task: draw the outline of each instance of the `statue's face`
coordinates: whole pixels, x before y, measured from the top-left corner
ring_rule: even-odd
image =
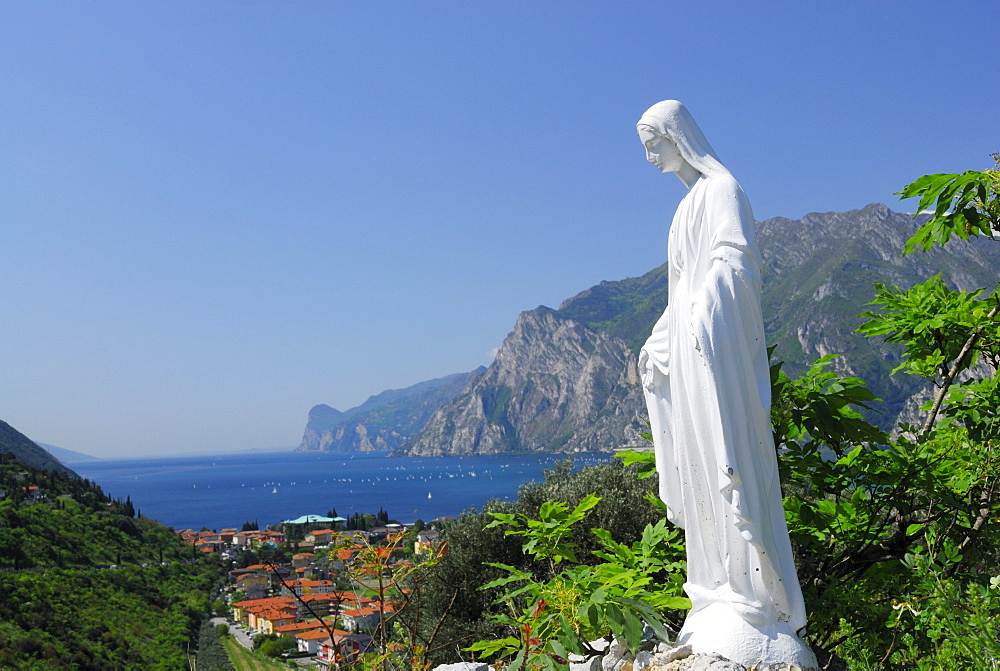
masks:
[[[640,127],[638,131],[639,137],[645,147],[647,160],[657,166],[662,173],[671,172],[677,172],[684,164],[684,160],[676,146],[670,139],[659,134],[648,128]]]

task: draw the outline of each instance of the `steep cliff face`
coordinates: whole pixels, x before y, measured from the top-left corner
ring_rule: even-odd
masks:
[[[441,405],[457,395],[470,381],[482,375],[486,369],[481,367],[472,372],[457,374],[420,383],[404,389],[386,391],[371,397],[363,404],[344,412],[322,404],[311,408],[302,440],[296,451],[348,452],[361,451],[390,451],[398,448],[418,431]]]
[[[403,446],[399,453],[420,456],[522,452],[561,452],[602,451],[638,442],[642,424],[636,413],[641,401],[633,354],[625,341],[593,330],[544,306],[521,314],[485,375],[469,384],[460,395],[440,408],[412,441]]]

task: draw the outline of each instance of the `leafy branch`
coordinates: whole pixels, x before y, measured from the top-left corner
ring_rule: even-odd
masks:
[[[600,654],[588,642],[612,634],[634,652],[639,646],[646,624],[663,640],[669,639],[662,613],[667,610],[691,608],[689,599],[680,596],[683,577],[683,546],[678,529],[667,527],[664,519],[645,527],[641,539],[630,545],[617,542],[606,529],[592,529],[601,547],[592,554],[605,562],[592,566],[578,563],[575,545],[569,540],[572,530],[601,499],[591,494],[585,497],[572,511],[562,502],[543,502],[536,520],[520,514],[492,513],[494,520],[490,526],[507,525],[506,535],[523,536],[522,551],[548,563],[552,575],[542,582],[531,573],[506,564],[490,563],[508,574],[485,585],[481,589],[506,588],[496,602],[506,604],[510,614],[493,615],[493,620],[509,629],[512,635],[478,642],[466,649],[485,657],[497,656],[511,659],[510,671],[517,671],[523,667],[549,669],[566,665],[569,653],[591,657]],[[576,564],[555,574],[555,566],[564,562]]]
[[[904,245],[904,254],[909,254],[919,249],[926,252],[936,245],[945,245],[954,234],[962,239],[982,235],[993,239],[1000,232],[997,223],[1000,218],[1000,170],[924,175],[896,194],[902,199],[917,197],[921,198],[914,219],[933,205],[933,214]],[[994,154],[994,160],[1000,165],[998,154]]]

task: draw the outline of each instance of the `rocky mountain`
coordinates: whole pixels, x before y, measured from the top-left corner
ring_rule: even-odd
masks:
[[[396,452],[409,455],[484,454],[515,451],[604,451],[635,443],[645,413],[637,381],[635,355],[668,300],[666,266],[661,266],[641,277],[599,284],[564,302],[557,311],[543,307],[521,314],[486,373],[470,381],[462,392],[441,406],[414,437]],[[768,338],[791,376],[800,373],[821,354],[842,354],[833,366],[840,374],[862,376],[883,400],[879,422],[890,428],[909,400],[922,391],[918,381],[905,375],[887,376],[898,363],[899,349],[862,337],[853,331],[863,320],[857,316],[874,296],[874,281],[907,286],[939,272],[959,289],[988,286],[996,281],[1000,264],[1000,245],[987,241],[956,241],[943,250],[901,257],[902,245],[917,227],[909,215],[894,213],[882,204],[844,213],[812,213],[800,220],[777,218],[758,222],[758,239],[764,259],[765,279],[762,301]]]
[[[440,407],[411,443],[406,444],[400,453],[421,456],[523,452],[559,452],[602,451],[630,440],[638,440],[639,422],[635,413],[641,398],[632,350],[622,339],[592,329],[549,308],[541,307],[521,314],[486,373],[471,382],[460,395]]]
[[[12,454],[18,461],[38,469],[52,471],[76,477],[76,474],[48,452],[37,444],[5,422],[0,421],[0,452]]]
[[[398,448],[424,425],[433,412],[464,389],[472,381],[483,375],[487,369],[481,367],[471,372],[456,374],[424,382],[402,389],[388,390],[369,398],[361,405],[343,412],[324,404],[311,408],[302,440],[296,451],[351,452],[356,451],[390,451]]]
[[[863,337],[854,331],[865,320],[858,316],[875,296],[874,282],[906,287],[939,273],[955,288],[967,290],[995,285],[1000,271],[1000,244],[984,239],[965,241],[954,239],[944,248],[902,256],[903,243],[916,231],[917,223],[907,214],[894,213],[882,204],[872,204],[860,210],[842,213],[809,214],[801,220],[771,219],[758,224],[758,238],[766,268],[762,305],[769,344],[777,345],[775,357],[786,362],[785,371],[794,376],[804,371],[808,363],[825,354],[840,354],[832,367],[841,375],[857,375],[868,381],[870,387],[883,401],[880,417],[872,417],[885,428],[893,428],[900,413],[924,387],[918,378],[900,373],[890,377],[889,372],[899,364],[902,348]]]

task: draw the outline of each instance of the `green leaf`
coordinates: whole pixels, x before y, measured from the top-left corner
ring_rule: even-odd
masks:
[[[996,171],[967,171],[961,174],[956,173],[929,175],[919,178],[898,193],[902,199],[920,196],[915,218],[934,204],[934,214],[922,224],[904,246],[904,254],[910,254],[918,248],[926,252],[935,245],[945,245],[953,234],[965,240],[972,236],[983,235],[994,238],[994,231],[1000,229],[997,189],[998,179]]]
[[[480,658],[485,658],[502,651],[507,655],[520,647],[520,640],[512,637],[491,640],[479,641],[463,649],[467,651],[480,653]]]
[[[630,610],[623,611],[624,619],[624,630],[625,640],[631,652],[636,651],[641,643],[643,632],[643,622]]]
[[[564,615],[560,615],[559,620],[560,629],[559,640],[566,649],[571,652],[577,654],[583,654],[584,650],[580,638],[574,630],[567,619]]]
[[[657,604],[660,608],[665,609],[687,610],[692,607],[692,603],[690,599],[686,597],[664,597],[657,599]]]
[[[602,621],[600,608],[597,604],[591,603],[586,608],[586,617],[591,629],[595,632],[599,632],[601,629]]]
[[[553,652],[563,658],[568,658],[568,653],[566,648],[559,639],[554,639],[549,642]]]
[[[615,457],[621,458],[626,466],[638,463],[640,465],[638,476],[641,479],[652,477],[656,475],[655,460],[655,453],[651,450],[623,450],[615,454]],[[651,434],[642,434],[649,442],[653,443]]]
[[[614,603],[607,603],[605,606],[605,611],[608,623],[614,635],[620,639],[625,641],[625,619],[624,614],[618,605]]]

